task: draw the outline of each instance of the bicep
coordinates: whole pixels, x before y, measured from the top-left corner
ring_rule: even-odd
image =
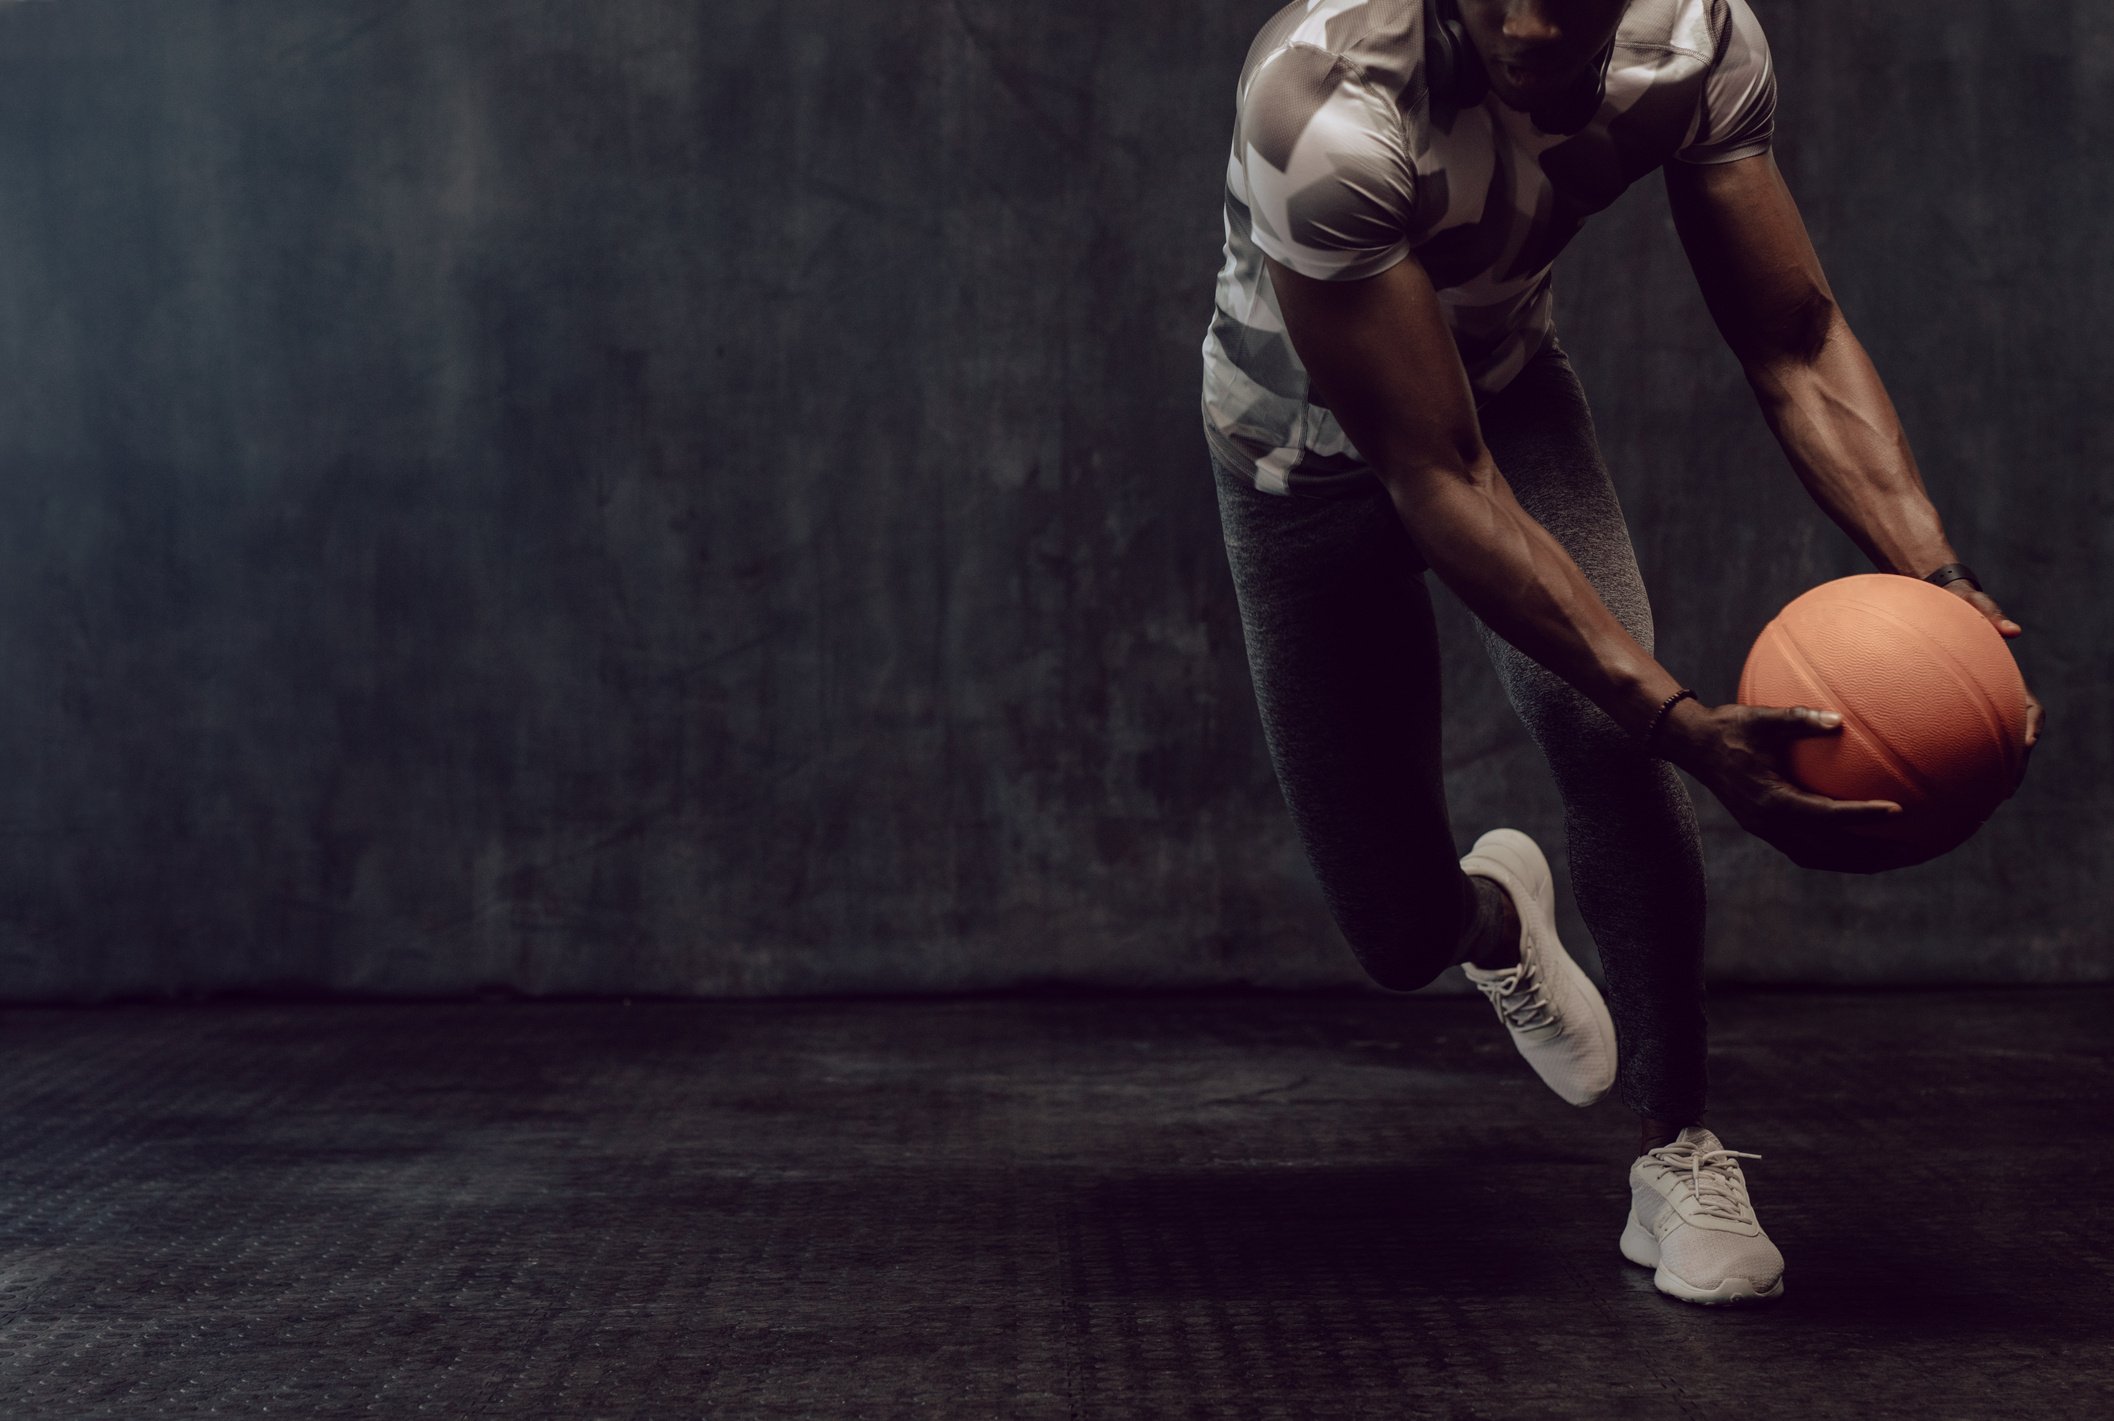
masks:
[[[1810,354],[1833,320],[1834,298],[1801,216],[1771,153],[1766,152],[1718,165],[1667,163],[1664,180],[1675,226],[1711,315],[1730,347],[1745,364],[1782,354]]]
[[[1437,473],[1464,473],[1482,461],[1483,448],[1469,384],[1431,281],[1414,255],[1406,255],[1376,275],[1352,281],[1323,281],[1291,271],[1274,258],[1265,258],[1288,336],[1309,377],[1313,395],[1333,413],[1351,442],[1387,484]]]

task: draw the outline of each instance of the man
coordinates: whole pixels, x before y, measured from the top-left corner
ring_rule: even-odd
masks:
[[[1582,392],[1551,324],[1550,264],[1583,222],[1646,172],[1662,169],[1677,229],[1712,313],[1801,482],[1881,571],[1936,579],[2013,637],[2019,633],[1949,545],[1882,384],[1838,308],[1770,151],[1776,88],[1765,37],[1747,0],[1297,0],[1264,25],[1241,71],[1225,202],[1225,259],[1204,352],[1203,417],[1253,681],[1277,779],[1333,916],[1362,965],[1381,986],[1413,990],[1456,963],[1490,1000],[1535,1071],[1568,1102],[1590,1105],[1615,1084],[1641,1124],[1621,1251],[1673,1296],[1708,1304],[1780,1297],[1784,1259],[1758,1223],[1737,1152],[1704,1125],[1703,868],[1694,812],[1676,765],[1711,789],[1740,823],[1804,866],[1868,872],[1890,866],[1889,850],[1855,829],[1898,804],[1834,801],[1796,789],[1780,773],[1789,736],[1839,732],[1840,716],[1813,707],[1706,706],[1652,658],[1652,616]],[[1562,795],[1577,902],[1604,961],[1606,1002],[1557,941],[1547,859],[1526,834],[1495,828],[1458,860],[1440,774],[1438,665],[1427,568],[1459,594]],[[2027,745],[2038,739],[2043,711],[2029,696]]]

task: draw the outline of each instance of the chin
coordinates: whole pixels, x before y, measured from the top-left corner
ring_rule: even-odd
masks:
[[[1522,112],[1526,112],[1566,92],[1580,80],[1580,72],[1576,70],[1543,76],[1529,89],[1524,90],[1504,78],[1503,66],[1487,66],[1486,71],[1491,93],[1506,107]]]

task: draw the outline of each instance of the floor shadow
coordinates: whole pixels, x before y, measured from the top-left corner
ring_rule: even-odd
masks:
[[[1568,1274],[1566,1260],[1534,1227],[1491,1226],[1489,1192],[1461,1166],[1421,1164],[1380,1167],[1251,1164],[1215,1170],[1163,1171],[1098,1179],[1075,1191],[1068,1220],[1070,1281],[1076,1297],[1259,1299],[1340,1295],[1346,1292],[1430,1291],[1503,1300],[1557,1286]]]

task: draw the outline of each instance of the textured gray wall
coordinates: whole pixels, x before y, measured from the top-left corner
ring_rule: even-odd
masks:
[[[1196,422],[1197,348],[1209,310],[1233,74],[1270,4],[843,0],[65,0],[0,8],[0,769],[9,792],[0,873],[0,996],[51,999],[237,987],[739,993],[977,987],[1037,981],[1328,983],[1361,980],[1326,916],[1268,773]],[[2114,915],[2102,646],[2109,612],[2088,574],[2110,558],[2105,165],[2114,23],[2098,5],[1757,0],[1783,70],[1782,159],[1850,315],[1890,381],[1957,544],[2029,630],[2018,650],[2051,716],[2032,782],[1972,844],[1936,864],[1872,880],[1803,874],[1739,832],[1705,794],[1717,980],[2070,980],[2110,976],[2098,925]],[[1714,699],[1730,698],[1743,648],[1776,605],[1860,560],[1797,488],[1711,331],[1651,181],[1601,218],[1560,267],[1562,328],[1589,385],[1655,594],[1664,660]],[[1463,841],[1496,821],[1560,836],[1555,797],[1450,595],[1444,594],[1454,816]]]

